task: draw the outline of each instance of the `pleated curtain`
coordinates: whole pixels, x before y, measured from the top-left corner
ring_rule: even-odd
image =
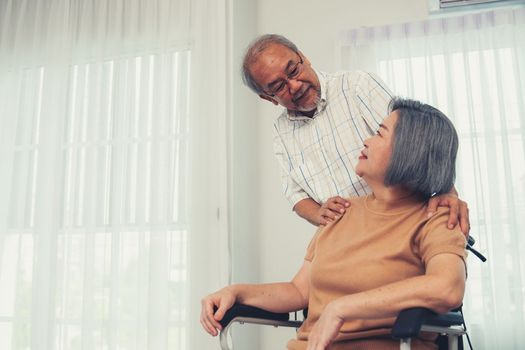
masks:
[[[154,0],[2,0],[0,7],[0,349],[195,349],[205,347],[197,320],[199,300],[203,293],[227,282],[228,254],[220,254],[214,249],[228,246],[226,205],[225,184],[225,136],[226,110],[224,94],[209,92],[225,90],[225,35],[226,21],[224,1]],[[207,171],[211,166],[216,177],[209,177]],[[206,96],[207,104],[202,106],[202,96]],[[224,216],[216,216],[220,208]]]

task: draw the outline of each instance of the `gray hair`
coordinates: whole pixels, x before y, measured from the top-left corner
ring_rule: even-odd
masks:
[[[269,46],[273,44],[277,44],[286,47],[295,52],[299,53],[297,46],[288,39],[283,36],[276,34],[266,34],[258,37],[249,45],[244,56],[242,67],[242,77],[244,84],[257,94],[263,94],[264,92],[261,86],[254,79],[249,69],[251,65],[255,62],[261,53]]]
[[[451,121],[439,110],[429,105],[414,100],[394,98],[390,103],[389,112],[398,111],[398,118],[393,136],[393,147],[390,162],[385,175],[385,185],[389,186],[396,185],[402,185],[416,192],[425,199],[435,195],[449,192],[454,185],[455,175],[455,164],[458,148],[458,135]]]

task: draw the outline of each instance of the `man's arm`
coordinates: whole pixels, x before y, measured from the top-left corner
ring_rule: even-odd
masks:
[[[273,144],[274,154],[279,166],[280,175],[283,193],[290,203],[293,205],[304,199],[310,198],[310,196],[293,178],[291,172],[294,167],[293,162],[279,131],[277,124],[275,124],[273,132],[274,136]]]
[[[305,219],[315,226],[325,225],[336,220],[342,215],[349,206],[349,202],[338,196],[330,198],[322,204],[311,198],[311,194],[307,193],[292,176],[292,170],[296,165],[293,161],[280,134],[277,122],[274,126],[274,154],[278,162],[280,171],[283,191],[289,202],[293,204],[293,210],[301,217]]]
[[[326,202],[321,205],[312,199],[308,198],[303,199],[296,203],[293,209],[299,216],[305,219],[315,226],[325,225],[339,219],[350,205],[348,201],[338,196],[329,198]]]

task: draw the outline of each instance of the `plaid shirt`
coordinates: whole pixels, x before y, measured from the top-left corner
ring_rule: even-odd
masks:
[[[342,197],[360,196],[371,192],[365,182],[356,175],[354,169],[363,146],[363,141],[375,133],[381,121],[385,118],[392,95],[384,83],[376,76],[370,73],[358,71],[333,74],[317,72],[321,87],[321,98],[316,113],[312,118],[301,116],[285,110],[274,124],[274,151],[281,169],[283,192],[293,206],[302,199],[311,198],[321,205],[329,198],[338,195]]]

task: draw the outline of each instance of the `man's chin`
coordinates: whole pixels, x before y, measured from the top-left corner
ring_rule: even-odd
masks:
[[[317,107],[320,99],[316,98],[312,101],[305,101],[305,103],[296,105],[296,110],[300,111],[301,112],[310,112],[314,111]]]
[[[317,105],[308,105],[304,106],[298,106],[295,110],[299,112],[305,113],[314,112],[316,109]]]

